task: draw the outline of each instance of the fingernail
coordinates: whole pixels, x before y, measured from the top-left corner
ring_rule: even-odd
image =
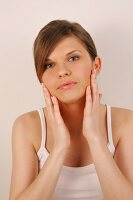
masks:
[[[51,98],[53,103],[55,103],[55,96],[52,96]]]
[[[87,86],[87,91],[90,91],[90,85]]]
[[[94,73],[96,73],[96,69],[94,69]]]
[[[43,82],[42,85],[42,86],[45,91],[47,89],[45,85],[44,84]]]
[[[46,88],[44,84],[45,83],[42,83],[42,87],[45,92],[47,92]]]
[[[92,76],[95,78],[96,76],[93,72]]]

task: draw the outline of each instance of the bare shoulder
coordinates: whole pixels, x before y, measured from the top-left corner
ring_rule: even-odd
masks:
[[[127,132],[130,133],[128,132],[133,132],[133,110],[127,109],[125,108],[113,107],[111,108],[112,120],[112,126],[113,132],[115,132],[119,139],[122,137],[124,137]]]
[[[37,111],[30,111],[32,112],[25,113],[21,115],[16,118],[13,124],[12,131],[12,172],[10,190],[10,199],[14,199],[26,189],[38,175],[38,158],[36,153],[35,144],[36,139],[38,139],[38,132],[39,128],[38,122],[39,120],[37,115]]]
[[[23,137],[31,143],[35,149],[36,152],[39,148],[40,139],[41,135],[40,136],[41,132],[41,129],[39,116],[37,111],[35,110],[33,111],[32,111],[25,113],[22,114],[16,118],[13,124],[13,129],[12,127],[13,131],[12,130],[13,134],[17,134],[19,138],[19,134],[22,138]]]
[[[119,138],[114,156],[115,161],[123,174],[132,184],[133,182],[133,172],[132,168],[133,164],[133,111],[129,109],[121,108],[112,108],[112,116],[114,132],[113,134],[118,136]]]
[[[133,110],[127,109],[125,108],[113,107],[111,108],[112,118],[113,122],[115,126],[121,126],[123,127],[128,124],[132,122],[133,118]]]

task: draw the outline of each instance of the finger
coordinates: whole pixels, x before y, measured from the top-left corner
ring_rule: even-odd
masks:
[[[88,87],[87,85],[86,94],[86,101],[85,110],[85,114],[88,114],[86,115],[91,114],[92,108],[92,100],[91,89],[90,84]]]
[[[92,93],[94,96],[95,98],[95,94],[99,93],[99,91],[97,81],[96,73],[93,73],[91,76],[92,89]]]
[[[53,117],[53,105],[52,101],[51,96],[47,88],[45,88],[47,87],[42,84],[43,90],[44,95],[47,109],[48,111],[48,115],[50,115],[50,117],[54,118]]]
[[[62,119],[59,107],[59,104],[57,99],[54,95],[53,97],[53,101],[54,109],[54,115],[58,125],[61,124],[63,119]]]
[[[99,97],[99,98],[101,102],[102,95],[100,92]]]
[[[96,107],[94,106],[98,106],[99,102],[99,93],[97,81],[96,77],[96,73],[93,73],[91,77],[92,91],[92,92],[93,106]]]

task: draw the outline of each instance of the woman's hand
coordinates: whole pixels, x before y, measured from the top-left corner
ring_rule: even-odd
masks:
[[[58,101],[56,97],[52,97],[50,93],[46,87],[46,86],[43,85],[43,82],[42,84],[44,95],[45,100],[46,104],[48,119],[51,124],[51,129],[54,141],[54,149],[64,150],[68,150],[68,149],[70,145],[70,134],[68,129],[65,124],[60,112]]]
[[[92,140],[99,139],[101,135],[100,133],[99,122],[99,114],[100,106],[101,94],[99,94],[97,81],[96,80],[96,73],[94,70],[92,75],[91,73],[91,86],[87,86],[86,93],[86,102],[84,111],[83,124],[83,134],[85,138],[86,138],[88,142]]]

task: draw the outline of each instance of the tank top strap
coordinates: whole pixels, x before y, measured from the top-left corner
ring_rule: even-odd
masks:
[[[44,115],[43,108],[40,108],[36,110],[38,111],[40,118],[41,122],[41,126],[42,130],[41,129],[42,137],[41,135],[42,140],[41,138],[41,143],[40,148],[44,148],[45,146],[46,137],[45,130],[45,124],[46,124]]]
[[[115,146],[114,146],[112,133],[111,118],[111,106],[110,105],[106,105],[107,107],[107,125],[108,139],[108,147],[111,153],[114,155],[115,150]]]

